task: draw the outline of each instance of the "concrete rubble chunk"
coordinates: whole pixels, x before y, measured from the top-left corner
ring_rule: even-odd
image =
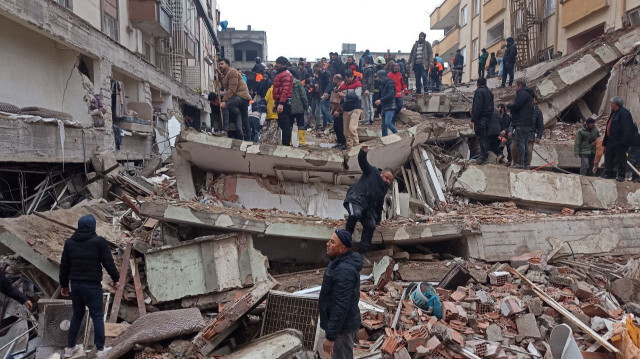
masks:
[[[303,350],[302,341],[302,333],[293,329],[286,329],[259,338],[248,343],[238,348],[231,353],[224,356],[224,358],[233,359],[263,359],[267,358],[280,359],[290,359],[294,354]]]
[[[373,273],[374,285],[379,288],[384,287],[392,278],[393,268],[395,264],[394,260],[388,256],[384,256],[379,262],[374,263],[373,269]]]
[[[249,287],[267,278],[268,259],[253,247],[253,239],[250,234],[242,233],[224,235],[201,237],[175,245],[166,246],[148,251],[145,255],[147,281],[150,293],[160,302],[181,299],[185,297],[220,292],[245,287]],[[177,270],[181,275],[175,276]]]
[[[516,318],[515,321],[517,326],[518,334],[527,337],[537,338],[537,339],[541,338],[541,334],[538,327],[534,313],[527,313]]]
[[[204,321],[200,312],[197,308],[191,308],[187,309],[171,310],[150,313],[145,315],[137,320],[118,336],[114,340],[112,348],[103,359],[115,359],[120,357],[125,354],[137,344],[146,344],[194,333],[205,327]]]
[[[172,158],[175,169],[176,181],[179,193],[180,199],[187,200],[192,200],[197,198],[197,194],[194,185],[191,167],[191,163],[188,161],[180,154],[183,152],[174,147],[172,150]]]

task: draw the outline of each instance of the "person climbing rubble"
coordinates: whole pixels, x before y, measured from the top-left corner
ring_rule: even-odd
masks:
[[[363,257],[364,264],[371,264],[364,255],[368,250],[371,244],[373,233],[377,224],[380,224],[381,220],[384,199],[391,183],[395,177],[391,168],[386,168],[381,171],[368,163],[367,154],[369,150],[368,146],[363,145],[358,155],[358,159],[359,165],[362,171],[362,175],[356,185],[349,188],[345,200],[343,204],[348,213],[348,217],[346,225],[346,230],[353,235],[357,221],[359,221],[363,227],[360,243],[358,246],[358,251]]]

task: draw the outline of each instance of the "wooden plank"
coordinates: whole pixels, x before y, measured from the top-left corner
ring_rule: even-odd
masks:
[[[146,309],[142,289],[140,277],[139,270],[135,256],[135,252],[131,250],[131,269],[133,278],[136,297],[139,314],[139,318],[146,315]]]
[[[116,337],[126,329],[128,328],[130,324],[126,323],[104,323],[105,329],[105,336],[108,337]]]
[[[130,262],[129,261],[131,256],[132,250],[132,243],[130,242],[125,246],[124,254],[120,271],[119,285],[114,296],[111,312],[108,321],[110,323],[115,323],[117,319],[121,302],[126,284]]]
[[[545,292],[516,270],[511,268],[510,271],[521,279],[524,283],[528,284],[541,299],[557,311],[573,324],[581,329],[608,350],[617,354],[621,352],[618,349],[594,331],[587,325],[577,318],[565,308],[545,293]]]

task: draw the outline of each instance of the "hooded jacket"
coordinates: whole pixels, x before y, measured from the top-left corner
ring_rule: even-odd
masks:
[[[300,80],[294,78],[293,83],[293,89],[291,105],[291,114],[297,114],[304,113],[309,106],[308,104],[308,100],[305,89]]]
[[[521,126],[532,127],[533,123],[534,108],[533,103],[533,97],[535,94],[533,90],[527,87],[525,87],[517,92],[516,97],[513,103],[506,105],[511,110],[512,124],[513,127],[517,127]]]
[[[516,62],[517,53],[517,49],[514,42],[513,38],[508,38],[507,41],[507,46],[504,55],[503,63],[505,67],[514,67]]]
[[[395,94],[396,88],[393,80],[389,79],[385,70],[381,70],[377,72],[378,79],[377,84],[379,91],[379,95],[380,105],[382,112],[391,110],[395,110]]]
[[[584,126],[578,130],[575,136],[574,147],[574,155],[595,155],[596,151],[596,141],[600,135],[598,130],[595,126],[591,129],[588,129]]]
[[[80,218],[78,222],[78,228],[70,238],[65,242],[62,254],[60,267],[59,282],[61,287],[65,288],[69,288],[69,281],[82,283],[95,284],[100,284],[102,280],[102,267],[104,267],[114,282],[118,282],[119,278],[119,274],[114,262],[108,243],[103,237],[99,237],[96,233],[96,223],[95,218],[91,215],[87,215]]]
[[[318,302],[320,322],[320,327],[325,331],[327,340],[335,341],[341,334],[359,329],[361,324],[360,311],[358,305],[360,298],[360,271],[362,268],[362,258],[360,254],[352,251],[347,251],[331,260],[324,274]]]
[[[349,188],[344,203],[352,203],[357,204],[363,209],[363,213],[367,210],[373,210],[376,218],[376,222],[380,222],[384,200],[389,187],[382,179],[380,175],[380,171],[375,167],[369,164],[367,158],[367,152],[360,150],[358,157],[359,164],[362,174],[356,185]]]
[[[484,51],[484,53],[483,51],[479,57],[479,64],[482,66],[486,65],[487,60],[489,56],[488,52]]]
[[[492,115],[494,111],[494,96],[492,92],[485,86],[481,86],[476,89],[474,95],[472,109],[472,121],[476,127],[481,124],[488,124]]]

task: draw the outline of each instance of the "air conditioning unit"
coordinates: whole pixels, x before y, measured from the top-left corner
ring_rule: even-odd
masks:
[[[40,325],[42,336],[42,346],[66,347],[71,318],[73,313],[72,304],[70,300],[50,300],[44,303],[42,299],[38,304],[42,306],[43,310],[40,319]],[[93,325],[89,319],[87,310],[81,324],[80,330],[77,339],[76,344],[83,344],[86,348],[93,343]]]

